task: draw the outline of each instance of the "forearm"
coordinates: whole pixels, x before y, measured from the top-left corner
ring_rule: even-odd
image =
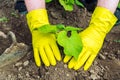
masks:
[[[33,11],[31,10],[41,9],[45,9],[45,0],[25,0],[25,2],[28,12]]]
[[[114,13],[117,7],[119,0],[98,0],[98,2],[97,6],[103,7],[108,9],[109,10],[113,13]]]

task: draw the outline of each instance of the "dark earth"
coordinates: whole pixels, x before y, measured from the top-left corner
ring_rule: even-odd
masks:
[[[45,67],[43,63],[42,66],[40,68],[36,67],[33,56],[32,46],[31,39],[31,34],[28,27],[25,15],[18,13],[18,11],[14,9],[15,1],[17,0],[5,0],[3,1],[1,0],[0,5],[0,19],[4,17],[8,19],[0,21],[0,36],[2,31],[3,32],[6,34],[10,31],[14,32],[16,36],[18,43],[24,43],[30,47],[30,48],[25,56],[18,61],[8,65],[2,68],[0,68],[0,80],[120,80],[120,25],[116,26],[114,26],[110,33],[108,33],[107,37],[106,37],[102,48],[94,62],[91,67],[88,71],[84,71],[83,68],[76,71],[71,69],[71,70],[67,68],[67,64],[64,64],[61,60],[59,63],[58,61],[56,66]],[[69,25],[77,27],[81,27],[84,29],[88,26],[91,18],[92,12],[87,11],[86,8],[81,8],[75,5],[74,4],[74,9],[72,12],[68,12],[64,10],[62,6],[61,6],[56,0],[52,2],[48,4],[47,3],[47,7],[50,23],[53,24],[57,24],[61,23],[65,25]],[[0,38],[0,56],[12,43],[12,42],[10,38],[3,38],[1,35]],[[62,49],[61,47],[60,50],[62,54],[62,57],[64,57],[64,54],[62,53]]]

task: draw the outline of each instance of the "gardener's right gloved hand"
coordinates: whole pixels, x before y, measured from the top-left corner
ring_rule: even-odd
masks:
[[[66,63],[69,62],[68,64],[68,68],[72,68],[76,70],[77,70],[83,66],[84,66],[84,70],[88,70],[89,68],[92,64],[98,53],[102,46],[104,39],[106,35],[111,29],[117,20],[117,19],[108,9],[101,7],[96,7],[96,8],[92,16],[92,17],[89,27],[82,32],[79,33],[80,36],[82,40],[83,46],[83,48],[79,55],[77,60],[75,60],[74,56],[71,60],[71,56],[67,56],[64,58],[64,62]]]
[[[47,13],[48,12],[44,9],[38,9],[36,10],[30,11],[27,15],[27,19],[28,25],[32,34],[32,42],[34,53],[34,58],[37,66],[41,66],[41,58],[43,62],[46,66],[49,66],[50,64],[52,65],[56,65],[56,58],[59,62],[61,60],[61,56],[58,48],[56,44],[56,39],[54,34],[50,33],[42,33],[36,29],[44,25],[49,24]]]

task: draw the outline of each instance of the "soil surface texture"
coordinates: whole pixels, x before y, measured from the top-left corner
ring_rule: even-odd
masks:
[[[42,66],[40,68],[36,67],[34,60],[32,48],[32,39],[31,34],[28,27],[26,19],[26,15],[21,14],[17,11],[14,9],[15,3],[16,0],[2,0],[0,4],[0,18],[5,18],[4,20],[0,22],[0,35],[4,33],[4,35],[11,31],[15,33],[16,37],[18,43],[23,43],[29,46],[31,48],[30,49],[24,57],[18,61],[12,64],[8,65],[3,68],[0,68],[0,80],[120,80],[120,25],[116,26],[114,26],[112,30],[108,34],[105,39],[103,46],[95,60],[91,67],[88,71],[84,71],[83,68],[76,71],[71,69],[69,69],[67,68],[67,64],[64,64],[63,61],[57,62],[57,65],[55,66],[46,67],[43,63]],[[88,27],[92,14],[93,13],[88,11],[84,8],[81,8],[77,6],[74,6],[74,10],[70,12],[64,10],[64,9],[56,0],[52,2],[47,4],[46,4],[48,12],[50,24],[58,24],[60,23],[65,25],[69,25],[77,27],[82,27],[84,30],[87,26]],[[11,38],[5,38],[5,36],[0,36],[0,56],[12,43]],[[63,53],[61,47],[60,50],[62,54],[62,58],[64,58],[65,55]]]

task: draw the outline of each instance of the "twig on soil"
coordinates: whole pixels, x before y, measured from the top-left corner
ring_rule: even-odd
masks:
[[[103,54],[99,53],[99,55],[104,61],[106,58]]]

